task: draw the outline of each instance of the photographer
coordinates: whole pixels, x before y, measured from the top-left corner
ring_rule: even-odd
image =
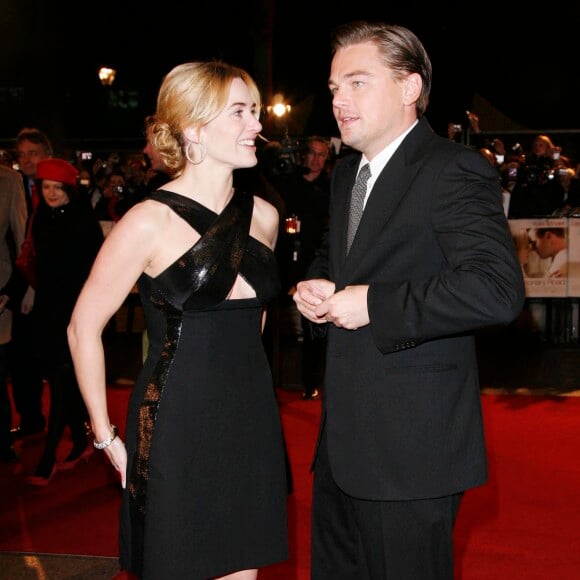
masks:
[[[512,193],[510,205],[509,218],[513,219],[549,216],[562,207],[562,192],[555,178],[555,167],[560,155],[560,148],[555,146],[547,135],[537,135],[533,140],[530,154],[526,155],[518,173],[518,181]]]
[[[329,186],[329,175],[327,169],[330,153],[329,141],[321,137],[309,137],[299,146],[282,145],[272,166],[271,180],[284,199],[286,208],[285,219],[280,235],[278,251],[282,272],[284,290],[291,292],[295,283],[303,277],[314,256],[314,253],[319,246],[328,220]]]
[[[317,250],[321,245],[322,238],[328,223],[330,144],[325,138],[312,136],[305,139],[300,148],[292,148],[287,144],[278,150],[278,156],[272,164],[273,172],[272,178],[286,205],[286,215],[279,237],[277,251],[283,286],[283,295],[289,297],[293,295],[296,283],[304,278]],[[300,316],[302,327],[302,381],[304,388],[303,399],[316,399],[321,378],[325,343],[323,339],[313,339],[310,332],[309,323]]]
[[[103,194],[94,207],[98,220],[103,221],[110,221],[117,222],[123,214],[123,201],[126,195],[126,178],[124,172],[119,168],[113,168],[106,179],[106,185],[103,189]]]

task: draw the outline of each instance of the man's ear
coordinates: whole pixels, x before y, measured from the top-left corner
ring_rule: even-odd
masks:
[[[421,92],[422,86],[422,79],[418,73],[410,73],[407,77],[403,82],[403,101],[405,105],[411,105],[415,103],[419,98]]]

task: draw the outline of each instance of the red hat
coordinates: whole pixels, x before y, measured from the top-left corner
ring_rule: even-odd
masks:
[[[39,179],[47,179],[71,185],[77,185],[78,171],[73,165],[62,159],[56,158],[45,159],[37,163],[36,178]]]

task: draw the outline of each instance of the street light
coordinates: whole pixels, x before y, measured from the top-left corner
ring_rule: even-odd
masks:
[[[116,74],[116,70],[109,67],[103,66],[98,70],[98,75],[102,85],[105,86],[111,86],[115,79]]]
[[[279,118],[283,117],[291,112],[291,106],[287,104],[281,103],[277,103],[267,107],[268,113],[273,114]]]
[[[277,120],[284,122],[284,138],[288,140],[288,117],[291,111],[291,105],[284,103],[284,98],[282,94],[279,93],[273,96],[273,104],[266,107],[266,109],[268,114],[273,116],[277,118]]]

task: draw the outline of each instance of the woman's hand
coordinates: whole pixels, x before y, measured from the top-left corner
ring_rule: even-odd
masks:
[[[299,282],[293,295],[293,299],[300,313],[312,322],[319,324],[327,322],[325,316],[319,317],[316,313],[316,308],[335,292],[335,283],[322,279],[311,279],[305,281]]]
[[[125,445],[121,438],[118,435],[104,450],[114,468],[120,473],[121,479],[121,484],[124,490],[126,486],[126,478],[127,454]]]

